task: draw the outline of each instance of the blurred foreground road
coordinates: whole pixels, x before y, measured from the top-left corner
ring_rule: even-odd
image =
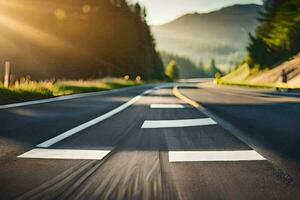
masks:
[[[169,87],[156,87],[149,85],[96,95],[52,102],[0,109],[0,199],[119,199],[232,199],[278,199],[287,200],[300,199],[300,98],[295,95],[288,95],[267,90],[245,89],[232,87],[216,86],[210,83],[193,83],[187,85],[180,82],[178,90],[169,85]]]

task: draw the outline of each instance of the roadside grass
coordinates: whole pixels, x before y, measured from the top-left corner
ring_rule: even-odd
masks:
[[[102,91],[131,86],[140,85],[144,83],[140,82],[115,78],[106,78],[108,79],[92,80],[60,80],[55,82],[53,81],[38,81],[40,82],[32,81],[24,81],[16,84],[12,86],[7,89],[3,87],[3,83],[0,82],[0,104],[12,103],[45,98],[74,94],[90,92]]]
[[[257,88],[274,89],[288,90],[289,89],[300,89],[300,87],[290,86],[288,84],[280,83],[250,83],[246,81],[235,81],[237,82],[229,81],[224,81],[215,79],[214,82],[216,84],[223,85],[238,86],[242,87]]]
[[[53,97],[49,91],[45,92],[46,91],[33,91],[19,90],[15,90],[0,88],[0,104],[11,103],[15,102],[19,102],[23,100],[31,100],[44,98],[49,97]]]

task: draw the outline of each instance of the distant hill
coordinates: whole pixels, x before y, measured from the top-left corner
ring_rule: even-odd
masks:
[[[257,16],[258,18],[258,12],[261,8],[261,5],[250,4],[246,5],[236,5],[224,8],[213,12],[200,14],[201,13],[187,14],[169,23],[159,26],[153,26],[152,30],[157,42],[159,49],[173,53],[189,57],[198,63],[201,60],[207,64],[212,58],[216,59],[219,66],[224,66],[237,62],[244,57],[245,52],[245,48],[248,42],[248,33],[253,32],[258,25]]]

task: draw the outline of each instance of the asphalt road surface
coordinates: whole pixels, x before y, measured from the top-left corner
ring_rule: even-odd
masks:
[[[297,94],[278,93],[266,90],[243,89],[232,87],[218,87],[208,83],[201,84],[194,83],[177,87],[169,85],[148,85],[73,98],[34,103],[0,107],[0,199],[110,199],[115,200],[130,199],[230,199],[244,199],[269,199],[296,200],[300,198],[300,99]]]

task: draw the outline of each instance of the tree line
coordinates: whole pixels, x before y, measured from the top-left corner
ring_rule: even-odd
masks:
[[[147,11],[138,4],[130,5],[124,0],[49,0],[45,1],[35,0],[11,0],[5,3],[0,3],[1,10],[0,57],[2,63],[7,60],[11,61],[13,68],[13,73],[18,77],[29,75],[34,79],[39,79],[62,78],[68,79],[87,78],[97,78],[107,76],[123,76],[128,75],[133,78],[140,76],[144,79],[165,79],[163,63],[155,48],[155,42],[145,19]]]
[[[261,24],[257,29],[254,35],[250,34],[250,43],[247,48],[248,52],[248,56],[246,60],[250,67],[271,68],[293,56],[297,55],[300,51],[300,0],[265,0],[264,3],[263,9],[260,13],[259,20]]]
[[[201,78],[214,77],[217,72],[221,73],[216,64],[215,59],[211,59],[211,60],[207,67],[202,61],[201,63],[201,61],[197,64],[188,58],[182,56],[176,55],[162,51],[160,54],[166,69],[165,68],[166,74],[167,76],[172,79],[176,79],[180,78],[184,79],[193,78]]]

